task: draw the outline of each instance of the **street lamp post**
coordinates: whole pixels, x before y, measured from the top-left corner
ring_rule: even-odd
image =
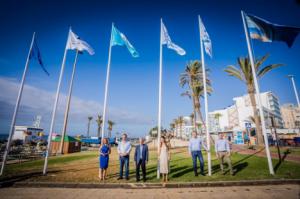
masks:
[[[293,89],[295,93],[296,98],[298,107],[300,108],[300,104],[297,90],[294,79],[294,75],[288,75],[288,78],[292,81]]]

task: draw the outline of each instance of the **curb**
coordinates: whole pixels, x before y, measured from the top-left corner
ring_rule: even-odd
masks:
[[[76,183],[54,182],[0,182],[0,188],[8,187],[21,188],[79,188],[83,188],[87,189],[91,188],[114,189],[147,189],[170,188],[184,188],[207,187],[213,187],[236,186],[248,186],[271,185],[294,184],[300,185],[300,179],[279,179],[277,180],[253,180],[231,181],[204,182],[198,182],[176,183],[169,183],[165,184],[157,183]]]

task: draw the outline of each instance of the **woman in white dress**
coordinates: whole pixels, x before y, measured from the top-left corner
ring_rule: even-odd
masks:
[[[162,175],[162,181],[165,182],[168,180],[169,166],[168,161],[169,163],[170,157],[170,152],[169,148],[170,148],[167,142],[166,141],[165,137],[162,136],[161,138],[159,154],[159,168],[160,172]]]

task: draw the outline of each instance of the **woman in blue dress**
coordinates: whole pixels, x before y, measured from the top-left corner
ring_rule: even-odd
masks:
[[[105,180],[106,178],[106,173],[108,166],[110,150],[110,147],[108,143],[108,139],[106,138],[104,138],[103,141],[100,146],[99,151],[99,161],[100,165],[99,172],[99,176],[100,180]]]

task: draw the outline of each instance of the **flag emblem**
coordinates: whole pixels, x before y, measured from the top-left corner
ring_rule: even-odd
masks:
[[[111,37],[112,35],[111,42],[110,46],[120,45],[118,46],[123,46],[125,45],[130,53],[133,57],[139,57],[139,54],[134,47],[128,40],[126,36],[121,32],[113,25],[112,28]]]
[[[86,51],[91,55],[95,54],[95,53],[92,47],[86,42],[80,39],[79,35],[78,37],[70,28],[67,44],[67,49],[71,50],[75,50],[75,49],[79,51],[80,52]]]
[[[162,29],[161,36],[162,42],[161,40],[162,44],[168,45],[167,46],[167,48],[174,50],[177,53],[182,56],[186,54],[185,50],[179,46],[172,42],[172,41],[165,26],[163,22],[161,22]]]

